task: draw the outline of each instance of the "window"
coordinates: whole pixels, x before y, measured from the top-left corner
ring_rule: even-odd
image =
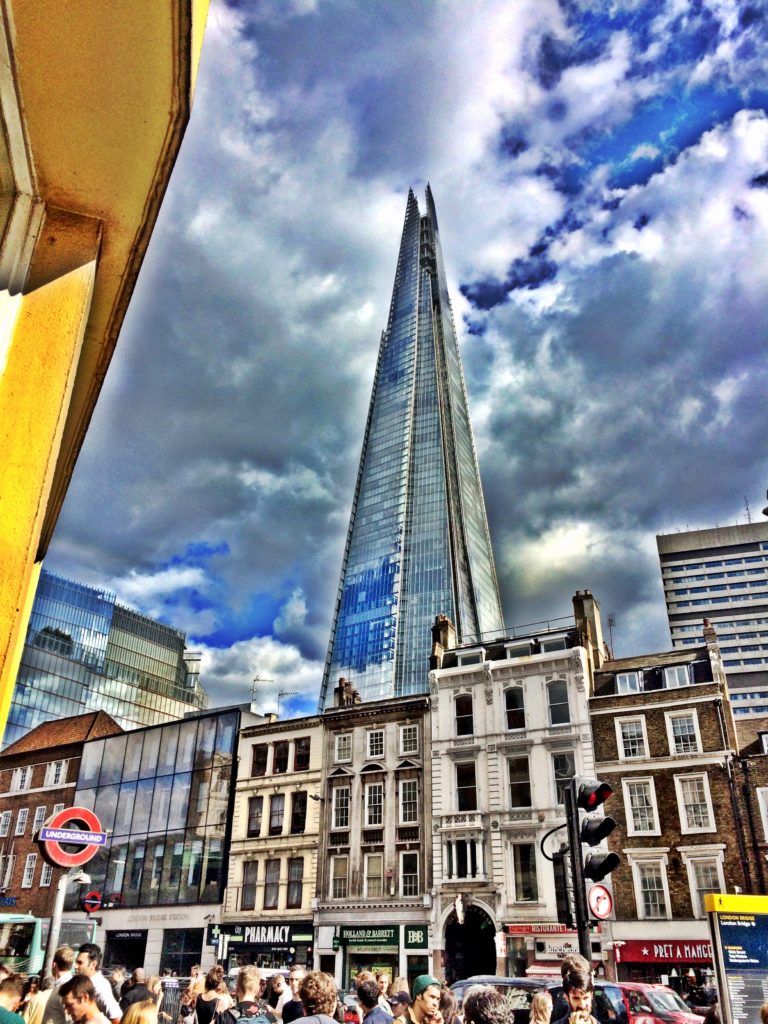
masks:
[[[367,747],[367,758],[380,758],[384,756],[384,730],[373,730],[366,733]]]
[[[36,808],[33,823],[33,834],[36,834],[42,826],[46,817],[46,806],[42,805]]]
[[[509,688],[505,692],[506,726],[508,730],[525,729],[525,723],[524,697],[523,688],[518,686]]]
[[[675,776],[675,784],[677,795],[681,826],[681,831],[685,834],[699,832],[715,832],[714,817],[706,774],[697,775]]]
[[[760,787],[755,790],[758,802],[763,830],[764,839],[768,842],[768,787]],[[0,826],[2,823],[2,817],[0,817]],[[0,828],[0,835],[3,834]]]
[[[21,883],[21,888],[31,888],[33,883],[36,866],[37,857],[37,853],[29,853],[26,858],[23,875]]]
[[[335,740],[335,762],[349,762],[352,758],[352,733],[336,735]]]
[[[640,673],[637,671],[630,671],[632,672],[618,673],[616,677],[616,690],[617,694],[625,694],[638,693],[642,691],[642,682]]]
[[[565,650],[568,648],[567,637],[559,637],[543,640],[540,643],[540,651],[543,653],[547,653],[561,650]]]
[[[666,715],[667,730],[670,753],[675,754],[686,754],[700,751],[701,747],[698,729],[698,719],[695,711],[690,712],[670,713]]]
[[[331,899],[346,899],[348,894],[348,855],[336,856],[331,858],[331,890],[330,895]]]
[[[256,891],[258,872],[258,862],[254,861],[247,861],[243,863],[241,905],[241,910],[255,910],[256,906]]]
[[[350,787],[338,787],[333,790],[332,815],[333,829],[349,829],[350,794]]]
[[[0,815],[0,837],[6,837],[9,835],[12,817],[12,811],[3,811]]]
[[[20,836],[24,835],[26,828],[28,817],[28,807],[19,809],[16,822],[15,835]]]
[[[46,771],[45,782],[45,786],[56,786],[64,784],[66,781],[68,761],[64,760],[58,760],[48,764]]]
[[[446,866],[447,878],[451,879],[460,878],[474,878],[478,876],[477,840],[473,839],[458,839],[446,841],[444,852],[444,862]]]
[[[714,844],[685,847],[681,846],[678,849],[687,868],[693,914],[695,918],[706,918],[705,897],[708,893],[721,893],[726,891],[723,873],[723,861],[725,844]]]
[[[559,805],[564,804],[564,792],[571,779],[575,774],[575,760],[573,752],[562,752],[553,754],[553,771],[555,784],[556,802]]]
[[[468,694],[462,694],[455,697],[455,710],[456,732],[457,736],[462,736],[473,735],[474,730],[473,719],[473,707],[472,696]]]
[[[419,859],[418,852],[401,852],[400,857],[400,892],[402,897],[414,897],[419,895]]]
[[[664,682],[666,688],[675,688],[689,686],[688,666],[673,666],[675,667],[664,668]]]
[[[570,715],[569,711],[567,682],[564,680],[555,680],[547,684],[547,694],[549,709],[549,721],[552,726],[566,725],[570,723]]]
[[[16,859],[15,855],[0,855],[0,888],[7,889],[11,886]]]
[[[513,855],[513,871],[515,895],[515,902],[537,902],[538,896],[535,850],[535,844],[527,843],[514,843],[512,847]]]
[[[265,879],[263,909],[276,909],[278,905],[279,888],[280,868],[281,863],[279,859],[270,859],[265,862]]]
[[[269,836],[282,835],[285,802],[285,798],[284,794],[277,794],[270,797],[270,807]]]
[[[274,743],[273,764],[273,774],[281,774],[288,772],[289,754],[289,744],[286,740]]]
[[[303,887],[304,859],[300,857],[298,858],[289,858],[288,863],[288,876],[287,907],[292,908],[301,908],[303,900]]]
[[[640,849],[624,849],[632,873],[636,900],[637,916],[641,919],[670,919],[670,903],[667,876],[668,848]]]
[[[257,777],[264,776],[266,773],[268,748],[266,744],[258,744],[253,746],[252,751],[252,768],[251,773],[252,777]]]
[[[477,811],[476,767],[474,762],[462,762],[456,764],[457,796],[458,811]]]
[[[384,783],[370,783],[365,786],[365,823],[367,827],[381,826],[383,822]]]
[[[256,837],[260,836],[262,822],[263,808],[263,796],[249,797],[248,804],[248,814],[247,837]]]
[[[56,815],[57,814],[64,809],[65,805],[64,803],[58,803],[53,806],[52,815]]]
[[[291,822],[290,830],[292,834],[301,834],[305,831],[306,823],[307,801],[307,793],[304,791],[294,792],[292,799]]]
[[[484,659],[482,653],[473,653],[458,654],[457,658],[458,666],[467,666],[481,664]]]
[[[294,771],[303,771],[309,769],[310,763],[311,737],[300,737],[295,740],[294,747]]]
[[[528,808],[532,806],[529,761],[527,756],[508,758],[509,783],[510,787],[510,807],[515,808]]]
[[[383,855],[379,853],[374,854],[367,854],[365,857],[364,872],[364,892],[366,897],[371,898],[381,897],[383,893]]]
[[[39,887],[49,887],[51,883],[53,870],[52,866],[46,863],[44,863],[42,867]]]
[[[24,766],[13,770],[11,781],[11,791],[16,792],[23,791],[31,787],[32,771],[31,766]]]
[[[627,832],[628,836],[644,834],[660,835],[660,829],[656,804],[654,783],[652,778],[624,778],[622,782],[624,793],[624,804],[627,811]]]
[[[521,644],[509,646],[506,649],[508,659],[513,659],[530,656],[532,652],[532,648],[531,643],[524,643],[526,644]]]
[[[648,747],[645,732],[645,717],[617,720],[616,725],[618,744],[619,759],[628,759],[642,757],[646,757],[648,753]]]
[[[418,779],[406,779],[400,781],[399,787],[400,791],[400,807],[399,822],[403,825],[419,823],[419,800]]]
[[[404,756],[409,755],[417,755],[419,752],[419,731],[417,725],[400,726],[400,754]]]

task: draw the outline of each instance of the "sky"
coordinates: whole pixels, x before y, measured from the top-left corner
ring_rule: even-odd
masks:
[[[506,621],[510,627],[571,614],[574,590],[590,588],[611,620],[614,653],[623,656],[670,648],[654,535],[761,519],[768,479],[768,323],[768,15],[763,4],[728,0],[347,0],[212,0],[192,116],[122,333],[46,561],[47,569],[114,590],[120,601],[186,631],[189,649],[203,651],[202,679],[215,704],[246,701],[254,679],[260,710],[294,715],[315,710],[379,340],[386,321],[408,189],[434,192]]]

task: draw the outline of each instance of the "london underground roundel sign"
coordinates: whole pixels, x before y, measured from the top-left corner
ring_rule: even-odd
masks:
[[[102,846],[106,845],[107,837],[96,814],[91,809],[80,807],[64,808],[52,816],[40,829],[37,841],[44,859],[53,866],[65,868],[79,867],[90,861]]]

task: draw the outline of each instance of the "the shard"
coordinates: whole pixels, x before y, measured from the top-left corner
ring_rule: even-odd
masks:
[[[382,335],[354,497],[320,699],[320,709],[330,705],[338,678],[348,678],[365,702],[427,691],[431,627],[437,613],[451,617],[463,642],[503,631],[503,619],[455,329],[450,305],[433,197],[428,185],[423,216],[413,192],[409,193],[388,322]]]

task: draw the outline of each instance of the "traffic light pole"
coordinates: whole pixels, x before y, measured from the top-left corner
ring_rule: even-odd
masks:
[[[579,952],[592,964],[591,942],[590,938],[583,866],[579,811],[576,791],[577,781],[575,777],[564,790],[564,798],[568,831],[568,839],[576,927],[578,938]]]

